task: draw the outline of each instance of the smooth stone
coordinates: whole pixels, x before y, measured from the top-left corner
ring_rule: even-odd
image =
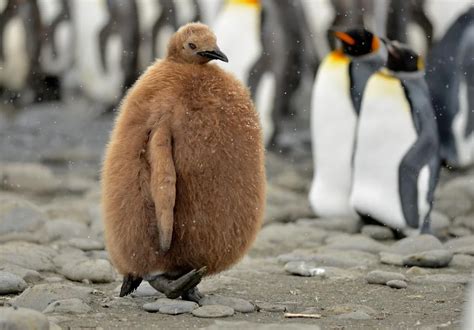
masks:
[[[389,272],[377,270],[376,270],[369,272],[366,277],[367,282],[370,284],[386,284],[388,281],[395,280],[407,281],[406,277],[402,274],[394,272]]]
[[[467,254],[474,255],[474,234],[469,236],[466,236],[449,240],[444,244],[445,248],[452,252],[452,253],[459,254]]]
[[[143,305],[144,310],[148,312],[158,312],[164,314],[175,315],[192,312],[192,311],[200,306],[194,302],[175,299],[161,298],[151,303],[147,303]]]
[[[133,292],[131,294],[132,297],[146,297],[162,295],[158,291],[151,286],[148,282],[144,281],[143,281],[137,289]],[[121,284],[120,286],[119,284],[117,293],[120,292]]]
[[[73,238],[68,241],[68,244],[73,247],[77,248],[83,251],[102,250],[106,249],[104,243],[99,241],[87,238]]]
[[[327,313],[330,315],[340,315],[354,313],[358,312],[362,312],[370,316],[374,316],[377,312],[372,308],[368,306],[363,305],[351,304],[344,304],[340,305],[332,306],[326,309]]]
[[[90,210],[90,203],[80,200],[73,199],[75,200],[59,201],[55,201],[43,207],[42,208],[43,212],[47,215],[49,219],[54,220],[59,220],[63,219],[72,221],[82,223],[86,225],[90,225],[92,221],[92,218]]]
[[[232,316],[234,313],[234,309],[230,307],[226,306],[218,305],[206,305],[193,310],[192,313],[195,316],[201,318],[215,318]]]
[[[458,254],[454,255],[452,260],[450,263],[450,267],[456,267],[461,268],[474,269],[474,256],[462,254]]]
[[[34,270],[23,268],[23,267],[12,264],[7,264],[0,266],[0,271],[3,271],[11,273],[16,275],[23,279],[25,281],[29,283],[34,283],[39,281],[43,279],[43,276],[38,272]]]
[[[372,319],[372,317],[368,314],[362,311],[354,311],[356,312],[352,312],[343,314],[336,316],[337,319],[348,319],[361,320],[365,320]]]
[[[72,298],[68,299],[58,300],[53,302],[46,307],[42,312],[46,314],[51,313],[79,314],[83,314],[91,312],[92,308],[80,299],[76,298]]]
[[[58,283],[64,281],[64,278],[56,276],[51,276],[53,277],[49,277],[45,278],[45,281],[49,283]]]
[[[394,235],[392,230],[389,228],[384,226],[372,225],[364,225],[361,230],[361,234],[362,234],[376,240],[389,240],[394,239]]]
[[[311,219],[305,218],[307,219],[301,219],[296,222],[301,223],[309,224],[314,227],[331,231],[340,231],[351,234],[354,234],[359,232],[362,226],[362,221],[357,218],[315,218]]]
[[[101,259],[94,260],[86,260],[77,262],[73,261],[64,265],[58,272],[63,275],[67,278],[74,281],[79,281],[88,280],[95,283],[105,283],[114,282],[116,275],[113,267],[109,261]]]
[[[87,257],[86,253],[81,250],[76,248],[70,247],[66,245],[60,249],[61,253],[54,258],[53,261],[56,266],[56,267],[60,268],[72,262],[80,262],[85,261],[90,259]]]
[[[459,226],[466,227],[464,228],[471,230],[469,231],[474,231],[474,214],[471,213],[471,214],[456,217],[453,222],[454,225]]]
[[[91,299],[91,294],[94,290],[91,288],[62,283],[48,283],[46,284],[39,284],[27,289],[20,295],[11,301],[14,306],[16,306],[34,309],[38,311],[42,311],[51,303],[55,301],[73,298],[77,298],[87,303],[89,303]]]
[[[0,295],[11,294],[19,293],[24,291],[27,287],[27,283],[20,277],[14,274],[8,272],[0,271]]]
[[[451,224],[449,217],[436,210],[433,210],[430,215],[431,220],[430,227],[431,231],[433,235],[439,238],[445,238],[447,237],[449,232],[449,228]]]
[[[467,214],[472,208],[472,204],[471,197],[466,193],[458,189],[446,189],[446,187],[440,187],[435,195],[434,209],[439,211],[447,215],[451,220],[459,216]]]
[[[223,329],[230,330],[318,330],[321,328],[315,324],[291,323],[260,323],[245,321],[215,321],[213,324],[203,329],[210,330],[219,330]]]
[[[433,268],[445,267],[449,265],[453,257],[452,253],[444,249],[440,250],[434,250],[417,253],[403,257],[403,265],[407,266],[432,267]]]
[[[462,284],[466,284],[470,282],[472,278],[470,275],[466,275],[458,274],[454,275],[450,274],[433,274],[431,275],[427,275],[414,277],[412,280],[415,283],[431,284],[434,283],[445,283]]]
[[[305,195],[301,194],[270,184],[267,187],[267,197],[266,210],[264,218],[264,223],[267,224],[277,222],[289,222],[294,221],[300,218],[308,217],[314,215],[310,207],[309,202]]]
[[[60,240],[67,240],[73,238],[87,237],[89,234],[89,230],[86,224],[70,220],[58,219],[46,223],[43,229],[45,238],[49,241]]]
[[[50,248],[35,244],[23,242],[11,242],[0,246],[0,264],[13,264],[27,269],[31,269],[37,271],[55,271],[55,266],[52,260],[57,254],[57,252]]]
[[[380,262],[384,264],[394,265],[399,266],[403,266],[403,256],[397,254],[385,252],[382,252],[379,254],[380,258]]]
[[[449,235],[453,236],[455,238],[461,237],[468,236],[472,235],[472,230],[469,229],[464,227],[457,226],[453,225],[455,226],[450,226],[448,231]]]
[[[32,233],[39,229],[45,222],[46,218],[43,212],[35,205],[25,200],[19,199],[13,199],[8,198],[4,199],[0,199],[0,236],[7,234],[22,232]]]
[[[406,272],[407,275],[412,275],[414,276],[419,275],[423,275],[430,274],[428,273],[430,272],[425,269],[421,268],[417,266],[412,266],[414,267],[410,267]]]
[[[297,275],[307,277],[315,277],[326,278],[326,271],[324,268],[318,267],[313,263],[302,261],[292,261],[288,263],[284,266],[285,271],[293,275]]]
[[[405,281],[399,280],[391,280],[387,282],[386,285],[392,288],[401,289],[402,289],[407,287],[407,283]]]
[[[323,266],[347,268],[362,266],[368,266],[376,264],[378,261],[377,257],[370,253],[359,251],[326,250],[322,252],[308,254],[306,253],[300,253],[298,250],[288,254],[281,255],[277,258],[279,262],[286,263],[292,261],[313,261]]]
[[[11,307],[0,307],[0,329],[9,330],[49,330],[50,328],[48,319],[41,313],[32,309]]]
[[[433,250],[438,250],[443,249],[443,244],[435,236],[431,235],[424,234],[415,236],[407,237],[393,244],[390,248],[388,252],[405,256],[407,255]]]
[[[385,245],[374,240],[374,239],[361,235],[349,235],[344,234],[331,237],[326,240],[327,245],[323,247],[324,249],[347,250],[354,250],[371,253],[377,253],[387,251],[388,247]]]
[[[231,297],[227,297],[218,295],[211,294],[202,298],[199,302],[200,306],[213,305],[221,305],[230,307],[234,309],[235,311],[245,313],[250,313],[255,311],[255,305],[248,301],[243,299]]]
[[[49,193],[55,191],[59,186],[59,182],[50,169],[43,165],[35,163],[4,163],[0,165],[0,178],[4,178],[0,183],[0,187],[10,190],[21,191],[27,191],[35,193]]]
[[[259,311],[272,312],[284,312],[288,311],[288,310],[287,306],[280,304],[276,304],[264,302],[258,302],[257,304],[257,308]]]
[[[454,192],[463,192],[470,196],[474,199],[474,175],[468,174],[469,175],[464,175],[452,178],[443,185],[440,189],[440,193],[445,193],[449,196]]]
[[[101,259],[110,261],[109,255],[107,251],[103,250],[91,250],[93,251],[88,251],[86,254],[86,256],[92,259]]]

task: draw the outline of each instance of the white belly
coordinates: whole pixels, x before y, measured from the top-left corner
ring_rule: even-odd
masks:
[[[354,158],[354,173],[351,203],[355,209],[393,228],[406,228],[406,222],[403,214],[399,190],[399,169],[402,159],[417,139],[417,135],[410,111],[410,106],[407,100],[400,82],[398,79],[377,73],[370,78],[366,87],[361,107],[357,132],[356,148]],[[422,207],[420,211],[421,217],[427,213],[426,205],[420,201],[425,200],[428,187],[429,172],[427,167],[421,171],[418,182],[419,201],[412,201]]]
[[[313,147],[314,175],[309,197],[314,212],[319,216],[344,216],[355,217],[355,213],[349,204],[349,200],[351,185],[352,168],[351,163],[356,123],[356,116],[350,96],[350,83],[348,69],[349,62],[348,58],[336,57],[330,53],[323,62],[318,72],[313,90],[313,94],[311,110],[311,130]]]

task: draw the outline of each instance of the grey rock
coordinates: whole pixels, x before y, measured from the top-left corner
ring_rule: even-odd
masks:
[[[5,264],[1,266],[0,267],[0,271],[3,271],[11,273],[16,275],[23,279],[25,281],[29,283],[34,283],[39,281],[43,279],[43,276],[38,272],[34,270],[28,269],[12,264]]]
[[[359,251],[350,251],[328,250],[316,253],[302,253],[298,250],[288,254],[281,255],[277,258],[279,262],[286,263],[292,261],[312,261],[317,263],[322,266],[338,267],[345,268],[364,266],[368,266],[378,263],[378,258],[370,253]]]
[[[411,282],[425,284],[441,283],[464,284],[468,284],[471,280],[471,276],[464,274],[458,274],[454,275],[450,274],[433,274],[429,275],[419,276],[413,278]]]
[[[414,267],[410,267],[406,272],[407,275],[411,275],[415,276],[420,275],[424,275],[429,274],[429,271],[423,268],[421,268],[417,266],[412,266]]]
[[[27,285],[25,281],[20,277],[14,274],[8,272],[0,271],[0,295],[19,293],[23,291],[27,288]]]
[[[45,278],[45,282],[52,283],[56,283],[63,282],[64,280],[64,278],[57,276],[51,276],[53,277],[49,277]]]
[[[328,315],[341,315],[355,313],[359,313],[361,312],[366,314],[370,316],[374,316],[376,313],[376,311],[370,307],[364,305],[350,304],[344,304],[340,305],[332,306],[326,309]]]
[[[447,189],[440,189],[440,191],[437,195],[434,204],[434,209],[439,211],[444,214],[446,214],[451,220],[459,216],[467,214],[472,208],[472,204],[471,197],[463,191],[455,190],[448,191]]]
[[[422,235],[407,237],[393,244],[388,252],[405,256],[407,255],[433,250],[438,250],[443,249],[443,244],[435,236],[423,234],[425,235]]]
[[[86,255],[91,258],[94,259],[102,259],[111,261],[110,260],[109,255],[107,251],[103,250],[92,250],[94,251],[89,251]]]
[[[147,297],[160,295],[160,293],[149,284],[149,283],[145,281],[140,284],[140,286],[135,291],[131,293],[132,298],[133,297]],[[120,292],[120,290],[121,284],[118,288],[118,292]]]
[[[474,255],[474,235],[469,235],[471,236],[468,236],[452,239],[446,242],[444,245],[447,249],[453,253],[458,254],[467,254]]]
[[[235,311],[245,313],[250,313],[255,311],[255,305],[248,301],[243,299],[210,294],[202,298],[199,302],[200,306],[215,305],[221,305],[230,307],[234,309]]]
[[[59,186],[59,182],[50,169],[44,165],[33,163],[4,163],[0,165],[0,178],[2,178],[2,182],[0,182],[0,187],[11,190],[22,191],[27,191],[37,193],[49,193],[55,191]]]
[[[384,226],[372,225],[364,225],[361,230],[361,234],[365,235],[376,240],[382,240],[380,241],[393,239],[394,237],[393,231],[389,228]]]
[[[192,313],[195,316],[201,318],[216,318],[232,316],[234,312],[233,308],[227,306],[217,305],[206,305],[193,310]]]
[[[244,321],[215,321],[213,324],[203,329],[210,330],[219,330],[223,329],[230,330],[317,330],[321,328],[314,324],[292,323],[260,323]]]
[[[474,256],[462,254],[458,254],[454,255],[452,260],[450,263],[450,267],[465,268],[470,269],[474,269]]]
[[[349,250],[354,250],[366,252],[371,253],[377,253],[388,250],[387,246],[374,240],[374,239],[361,235],[339,235],[328,238],[326,242],[328,245],[325,246],[324,249]]]
[[[432,268],[444,267],[448,266],[451,261],[453,257],[452,253],[444,249],[439,250],[434,250],[417,253],[403,257],[403,265],[406,266],[433,267]]]
[[[283,304],[277,304],[265,302],[258,302],[257,305],[257,309],[261,311],[270,312],[284,312],[288,311],[288,307]]]
[[[470,231],[474,231],[474,214],[472,213],[470,214],[456,217],[453,222],[453,224],[457,226],[461,226],[470,230]]]
[[[67,278],[74,281],[79,281],[88,280],[92,282],[99,283],[108,283],[114,281],[116,276],[113,268],[109,261],[101,259],[97,259],[95,260],[85,260],[77,262],[71,262],[64,265],[59,271],[63,275]]]
[[[311,219],[305,218],[307,219],[302,219],[298,220],[298,224],[299,223],[309,224],[314,227],[332,231],[340,231],[352,234],[359,232],[362,226],[362,222],[360,219],[352,218],[315,218]]]
[[[460,193],[460,192],[464,193],[468,196],[474,198],[474,175],[470,174],[471,175],[464,175],[453,178],[448,181],[441,187],[440,192],[443,196],[442,197],[450,196],[454,192]]]
[[[11,330],[49,330],[50,328],[48,319],[44,315],[37,311],[25,308],[4,307],[0,307],[0,329]]]
[[[450,219],[445,215],[438,211],[434,210],[433,210],[430,215],[431,220],[430,227],[431,231],[433,235],[439,238],[444,238],[448,236],[449,228],[451,224]]]
[[[20,295],[11,301],[14,306],[29,308],[39,311],[43,311],[49,304],[55,301],[73,298],[77,298],[89,304],[93,290],[92,288],[77,286],[68,284],[58,283],[48,283],[46,284],[39,284],[27,289]]]
[[[399,280],[391,280],[387,282],[386,285],[392,288],[401,289],[402,289],[407,287],[407,283],[405,281]]]
[[[450,226],[448,230],[448,234],[456,238],[457,237],[461,237],[468,236],[472,235],[472,230],[469,229],[461,226],[453,225],[454,226]]]
[[[403,256],[397,254],[385,252],[382,252],[379,254],[380,258],[380,262],[384,264],[394,265],[399,266],[403,266]]]
[[[46,314],[51,313],[74,314],[83,314],[91,312],[92,308],[88,304],[84,303],[81,299],[75,298],[68,299],[58,300],[49,304],[42,312]]]
[[[369,272],[366,277],[367,282],[370,284],[386,284],[388,281],[395,280],[407,281],[406,277],[402,274],[394,272],[389,272],[377,270],[376,270]]]
[[[26,232],[32,233],[40,228],[44,223],[46,218],[43,212],[35,205],[27,201],[19,199],[12,199],[8,198],[0,200],[0,236],[11,233]]]
[[[77,248],[83,251],[102,250],[104,250],[105,246],[103,242],[87,238],[73,238],[68,241],[68,244],[73,247]]]
[[[49,219],[55,220],[59,220],[63,219],[72,221],[82,223],[86,225],[90,225],[92,221],[92,218],[90,210],[90,202],[74,199],[72,200],[64,200],[56,201],[43,207],[42,208],[43,212],[47,215]]]
[[[195,309],[200,306],[194,302],[175,299],[160,298],[155,301],[151,303],[147,303],[143,305],[144,310],[151,312],[158,312],[163,314],[176,315],[186,313],[191,313]]]
[[[335,318],[340,319],[348,319],[361,320],[365,320],[372,319],[372,317],[368,314],[362,311],[353,311],[355,312],[351,312],[339,315]]]
[[[35,244],[23,242],[11,242],[0,246],[0,265],[7,264],[13,264],[28,269],[39,271],[55,271],[55,266],[52,260],[58,254],[53,249],[43,246]]]
[[[284,266],[285,271],[293,275],[297,275],[307,277],[313,277],[326,278],[326,271],[324,268],[318,267],[313,263],[302,261],[292,261],[288,263]]]
[[[60,249],[61,253],[61,254],[57,255],[53,260],[53,261],[56,266],[56,267],[61,268],[68,264],[72,262],[76,263],[84,261],[89,260],[89,259],[85,253],[81,250],[76,248],[68,247],[70,246],[66,246]]]
[[[86,237],[89,235],[89,231],[88,226],[82,223],[70,220],[65,220],[61,219],[59,220],[50,221],[45,224],[43,229],[45,238],[49,241],[58,240],[66,240],[72,238],[82,237]]]
[[[265,224],[276,222],[289,222],[301,218],[311,216],[313,213],[310,208],[308,200],[305,195],[296,193],[290,190],[286,189],[270,184],[267,185],[267,203],[264,221]]]

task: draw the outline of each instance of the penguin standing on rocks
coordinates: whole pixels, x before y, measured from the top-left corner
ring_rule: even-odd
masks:
[[[254,240],[262,222],[265,198],[264,150],[260,125],[248,91],[238,80],[215,65],[208,63],[212,60],[228,61],[217,45],[215,36],[207,26],[199,23],[191,23],[180,28],[170,40],[167,57],[154,63],[135,84],[124,99],[107,149],[103,168],[102,187],[106,243],[112,262],[124,278],[120,296],[130,294],[144,278],[155,288],[170,298],[182,297],[197,302],[201,296],[195,287],[205,274],[211,275],[227,269],[241,258]]]
[[[354,156],[353,182],[351,196],[351,206],[364,218],[369,218],[392,228],[407,231],[420,228],[422,233],[429,231],[430,215],[434,193],[439,173],[439,144],[436,121],[424,75],[422,60],[416,53],[406,46],[393,42],[388,45],[388,57],[386,68],[372,75],[365,88],[358,122]]]
[[[430,90],[438,124],[441,147],[441,156],[443,161],[451,167],[460,168],[474,164],[474,37],[474,7],[471,7],[468,11],[461,15],[448,30],[444,36],[433,48],[427,59],[427,69],[426,78]]]
[[[316,215],[321,216],[335,216],[356,217],[357,215],[350,205],[349,201],[352,179],[352,159],[357,121],[363,91],[369,77],[385,63],[387,56],[387,51],[384,43],[377,36],[362,28],[357,28],[342,32],[334,32],[335,36],[342,42],[342,49],[331,52],[320,65],[313,88],[311,116],[311,130],[314,166],[314,175],[309,195],[310,203]]]

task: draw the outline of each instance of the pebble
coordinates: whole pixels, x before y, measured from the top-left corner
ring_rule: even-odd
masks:
[[[44,236],[47,241],[62,240],[67,240],[71,238],[82,237],[87,237],[89,234],[89,230],[86,224],[70,220],[62,219],[58,219],[46,223],[43,229],[44,233]]]
[[[340,231],[351,234],[354,234],[359,232],[362,226],[362,220],[355,218],[315,218],[313,219],[301,219],[296,222],[299,223],[303,223],[310,224],[311,226],[331,231]]]
[[[89,260],[89,259],[85,253],[81,250],[76,248],[70,247],[66,245],[66,246],[60,248],[61,254],[57,255],[53,260],[53,261],[57,268],[60,268],[72,262],[80,262],[84,261]]]
[[[11,307],[0,307],[0,329],[11,330],[49,330],[50,328],[48,319],[41,313],[32,309]]]
[[[372,317],[368,314],[362,311],[354,311],[356,312],[352,312],[339,315],[336,316],[337,319],[348,319],[361,320],[365,320],[372,319]]]
[[[458,254],[454,255],[452,260],[450,263],[450,267],[456,267],[461,268],[474,269],[474,256],[462,254]]]
[[[366,277],[367,282],[370,284],[386,284],[388,281],[395,280],[407,281],[406,277],[402,274],[394,272],[389,272],[377,270],[376,270],[369,272]]]
[[[278,256],[278,261],[284,263],[292,261],[312,261],[317,263],[322,266],[348,268],[362,266],[368,266],[376,264],[378,261],[377,257],[370,253],[359,251],[349,251],[329,250],[325,250],[316,254],[314,253],[302,253],[298,250],[291,253]]]
[[[376,313],[376,311],[372,308],[368,306],[363,305],[351,304],[344,304],[340,305],[332,306],[326,309],[326,312],[330,315],[347,315],[347,318],[357,317],[357,315],[364,315],[360,313],[363,313],[367,315],[368,315],[372,318]]]
[[[89,208],[89,203],[79,200],[69,200],[65,201],[56,201],[41,208],[45,212],[49,219],[53,220],[64,219],[85,224],[89,226],[92,220]]]
[[[430,284],[435,283],[445,283],[462,284],[466,284],[470,282],[471,281],[471,277],[470,275],[458,274],[454,275],[450,274],[432,274],[430,275],[418,276],[412,279],[413,282],[416,283]]]
[[[46,284],[39,284],[26,289],[21,295],[11,300],[11,303],[16,306],[34,309],[38,311],[42,311],[51,303],[55,301],[73,298],[77,298],[89,304],[91,298],[91,294],[94,290],[91,288],[62,283],[48,283]]]
[[[392,230],[389,228],[384,226],[376,225],[364,225],[361,230],[361,234],[362,234],[371,238],[381,241],[394,239],[394,235]]]
[[[0,295],[12,294],[19,293],[23,291],[27,288],[27,285],[25,281],[20,277],[14,274],[7,272],[4,271],[0,271]]]
[[[272,312],[284,312],[288,311],[288,307],[284,305],[265,302],[258,302],[257,304],[257,308],[259,311]]]
[[[300,218],[308,217],[314,215],[310,207],[309,202],[305,195],[297,193],[293,191],[270,184],[267,185],[267,205],[264,217],[264,223],[266,224],[278,222],[289,222],[294,221]]]
[[[88,304],[84,303],[81,299],[75,298],[71,298],[69,299],[57,300],[48,305],[42,312],[46,314],[51,313],[79,314],[83,314],[91,312],[92,308]]]
[[[234,309],[230,307],[226,306],[218,305],[206,305],[193,310],[192,313],[195,316],[201,318],[216,318],[232,316],[234,313]]]
[[[326,278],[326,271],[324,268],[318,267],[313,263],[309,263],[304,261],[292,261],[287,263],[284,268],[286,272],[291,274],[296,275],[307,277],[315,277]]]
[[[451,220],[459,216],[467,214],[472,208],[472,203],[470,197],[464,192],[457,189],[447,189],[443,187],[437,192],[434,204],[434,209],[439,211],[447,215]]]
[[[43,279],[43,276],[38,272],[34,270],[28,269],[12,264],[7,264],[0,266],[0,271],[4,271],[7,272],[14,274],[18,276],[28,283],[34,283],[39,281]]]
[[[105,247],[104,243],[99,241],[87,238],[73,238],[68,241],[68,244],[73,247],[77,248],[83,251],[103,250],[106,248]]]
[[[131,294],[132,297],[147,297],[160,295],[160,293],[155,289],[147,282],[143,281],[137,289],[133,292]],[[120,291],[121,285],[120,284],[116,290],[118,294]]]
[[[430,267],[432,268],[447,267],[451,261],[453,257],[452,253],[444,249],[434,250],[417,253],[407,256],[403,257],[403,266],[409,266]]]
[[[323,249],[329,249],[359,251],[371,253],[377,253],[388,250],[387,246],[369,237],[362,235],[351,235],[343,234],[330,237],[326,241],[327,245]]]
[[[230,330],[318,330],[321,328],[315,324],[291,323],[260,323],[244,321],[215,321],[214,323],[203,329],[210,330],[219,330],[223,329]]]
[[[37,163],[4,163],[0,165],[0,177],[4,179],[0,183],[0,187],[11,190],[20,191],[26,191],[40,194],[41,193],[49,193],[55,191],[59,186],[59,181],[48,167]]]
[[[158,312],[164,314],[175,315],[192,312],[192,311],[200,306],[194,302],[175,299],[160,298],[155,301],[151,303],[147,303],[143,305],[144,310],[148,312]]]
[[[434,210],[433,210],[430,215],[431,220],[430,227],[431,231],[433,235],[439,238],[445,238],[448,236],[449,232],[449,228],[451,225],[450,219],[445,215],[438,211]]]
[[[387,282],[386,285],[392,288],[401,289],[402,289],[407,287],[407,283],[405,281],[399,280],[391,280]]]
[[[453,253],[458,254],[467,254],[474,255],[474,235],[469,235],[471,236],[466,236],[449,240],[444,244],[445,248],[446,248]]]
[[[31,269],[37,271],[55,271],[56,269],[52,260],[58,253],[51,248],[35,244],[24,242],[10,242],[0,246],[0,265],[7,264],[13,264],[27,269]]]
[[[380,262],[384,264],[394,265],[399,266],[403,266],[403,256],[397,254],[385,252],[382,252],[379,254],[380,258]]]
[[[414,267],[410,267],[406,272],[406,274],[411,275],[423,275],[430,274],[428,273],[430,272],[425,269],[421,268],[417,266],[412,266]]]
[[[388,252],[405,256],[417,253],[422,252],[433,250],[438,250],[443,249],[443,244],[436,237],[431,235],[423,234],[404,238],[393,244]]]
[[[470,213],[472,214],[467,215],[459,216],[454,219],[453,224],[457,226],[461,226],[465,228],[465,229],[469,229],[470,231],[474,231],[474,214]]]
[[[109,261],[101,259],[97,259],[95,260],[86,260],[77,262],[73,261],[64,265],[59,272],[67,278],[74,281],[79,281],[88,280],[95,283],[105,283],[114,282],[116,275],[113,267]]]
[[[39,229],[45,222],[46,218],[44,213],[36,206],[30,202],[20,199],[6,198],[0,200],[0,236],[15,232],[33,232]]]
[[[199,302],[200,306],[215,305],[221,305],[230,307],[234,309],[235,311],[243,313],[250,313],[255,311],[255,305],[248,301],[240,298],[228,297],[217,295],[211,294],[202,298]]]
[[[449,227],[448,231],[449,235],[450,235],[456,238],[457,237],[462,237],[472,235],[472,231],[469,229],[464,227],[453,225]]]

